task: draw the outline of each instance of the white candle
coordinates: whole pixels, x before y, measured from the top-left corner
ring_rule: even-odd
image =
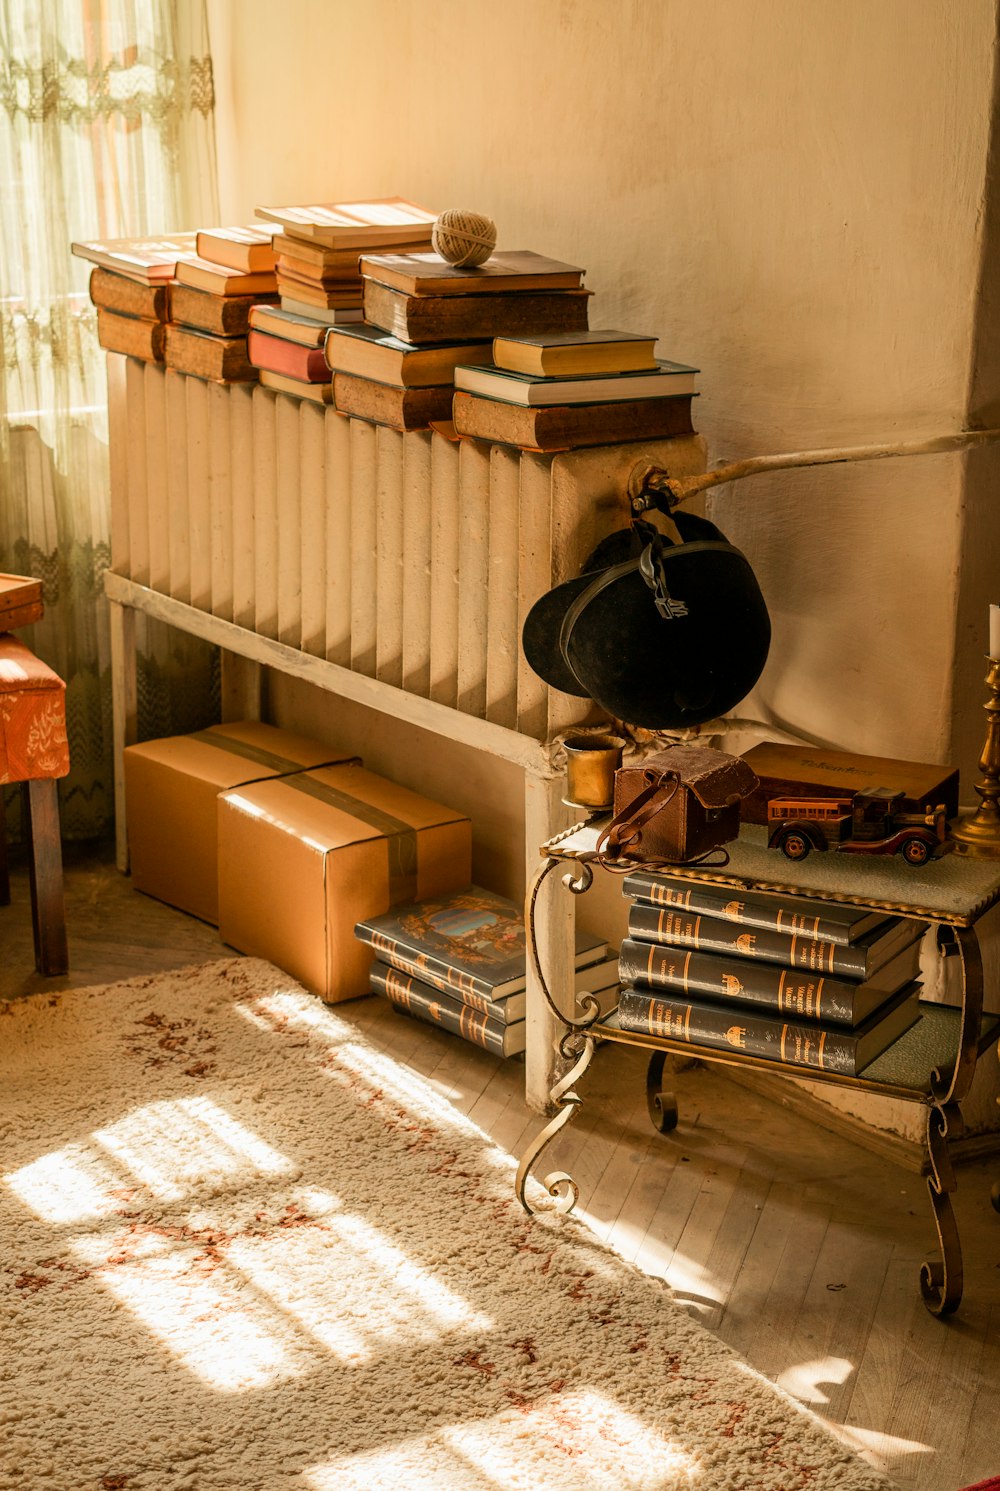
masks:
[[[994,659],[1000,658],[1000,605],[990,604],[989,656]]]

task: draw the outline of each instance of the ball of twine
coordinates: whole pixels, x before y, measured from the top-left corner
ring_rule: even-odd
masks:
[[[457,267],[473,267],[484,263],[490,256],[496,246],[497,232],[494,222],[487,216],[464,209],[449,209],[439,215],[432,228],[432,247],[444,259]]]

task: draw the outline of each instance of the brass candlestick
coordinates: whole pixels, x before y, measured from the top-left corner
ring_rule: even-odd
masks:
[[[962,819],[951,831],[958,852],[973,858],[1000,859],[1000,732],[1000,659],[990,657],[986,682],[990,696],[985,706],[988,721],[985,744],[978,763],[985,779],[974,787],[982,801],[978,810]]]

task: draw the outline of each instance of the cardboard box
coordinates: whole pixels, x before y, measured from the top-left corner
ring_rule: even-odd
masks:
[[[145,742],[124,749],[127,824],[132,881],[137,889],[218,925],[217,797],[220,791],[265,778],[279,777],[344,757],[327,745],[260,722],[249,721],[216,726],[196,733]]]
[[[742,817],[745,822],[766,824],[768,799],[789,796],[838,797],[875,789],[901,790],[904,794],[903,812],[928,812],[943,802],[949,819],[958,812],[958,771],[954,768],[821,749],[765,742],[744,753],[743,758],[759,778],[759,786],[742,804]]]
[[[241,951],[270,960],[329,1003],[368,994],[372,950],[354,938],[356,922],[384,912],[392,905],[439,895],[467,886],[471,878],[471,824],[467,817],[357,766],[344,764],[223,792],[218,802],[220,866],[219,925],[222,939]]]

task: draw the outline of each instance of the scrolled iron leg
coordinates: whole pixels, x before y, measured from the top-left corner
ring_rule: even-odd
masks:
[[[654,1127],[661,1133],[670,1132],[677,1126],[679,1115],[675,1093],[663,1091],[662,1079],[667,1057],[667,1052],[656,1051],[651,1056],[647,1070],[646,1083],[647,1108]]]
[[[996,1211],[1000,1212],[1000,1182],[995,1182],[992,1188],[990,1195],[991,1204]]]
[[[577,1060],[571,1069],[551,1091],[551,1101],[559,1110],[529,1146],[519,1162],[515,1183],[517,1197],[525,1211],[531,1216],[535,1212],[526,1199],[525,1190],[530,1171],[541,1153],[575,1116],[582,1099],[573,1089],[576,1082],[585,1073],[591,1062],[596,1046],[595,1039],[589,1035],[563,1038],[583,1043]],[[569,1213],[578,1201],[579,1191],[577,1185],[566,1172],[553,1171],[541,1181],[545,1189],[555,1201],[555,1211]]]
[[[957,1186],[948,1146],[949,1137],[960,1137],[964,1129],[964,1122],[957,1104],[933,1105],[928,1111],[927,1144],[931,1169],[927,1183],[941,1254],[941,1258],[927,1261],[922,1265],[920,1279],[921,1292],[925,1305],[932,1314],[941,1316],[953,1313],[961,1302],[963,1290],[963,1266],[959,1235],[950,1197]]]

